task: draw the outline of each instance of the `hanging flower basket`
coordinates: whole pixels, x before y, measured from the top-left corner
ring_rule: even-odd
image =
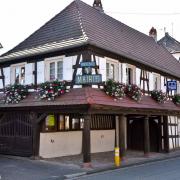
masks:
[[[165,103],[163,102],[167,101],[167,97],[166,94],[161,91],[155,90],[154,89],[151,93],[151,97],[156,101],[159,103]]]
[[[142,98],[142,91],[141,90],[137,85],[133,84],[128,84],[130,85],[126,85],[126,89],[125,92],[127,96],[134,100],[139,102]]]
[[[6,87],[5,88],[5,103],[9,104],[12,103],[18,103],[25,98],[26,98],[26,97],[28,94],[28,87],[24,85],[16,84],[12,85],[10,85]]]
[[[177,105],[180,105],[180,94],[177,94],[172,97],[172,101]]]
[[[55,99],[55,97],[59,96],[65,93],[66,91],[66,83],[64,82],[55,81],[51,82],[47,82],[40,84],[40,86],[38,90],[38,92],[40,99],[48,99],[50,101]]]
[[[113,80],[108,80],[105,84],[104,89],[107,95],[108,94],[110,96],[120,99],[124,97],[125,95],[125,85],[121,83],[117,82],[116,82]]]

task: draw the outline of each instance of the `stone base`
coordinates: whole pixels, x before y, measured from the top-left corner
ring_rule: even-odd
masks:
[[[91,162],[87,163],[83,163],[83,168],[88,169],[88,168],[92,168],[92,166]]]

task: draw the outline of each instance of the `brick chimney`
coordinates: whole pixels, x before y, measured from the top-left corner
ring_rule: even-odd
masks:
[[[102,0],[94,0],[93,7],[101,12],[104,12],[103,7],[101,1]]]
[[[157,30],[153,27],[152,27],[149,32],[149,36],[152,37],[157,43]]]

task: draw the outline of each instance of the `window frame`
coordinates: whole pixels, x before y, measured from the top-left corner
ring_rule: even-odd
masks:
[[[10,82],[11,84],[15,84],[16,82],[16,69],[19,68],[19,82],[17,84],[25,85],[26,82],[25,81],[26,65],[28,63],[24,62],[22,63],[14,64],[10,66]],[[23,84],[22,81],[22,76],[21,69],[24,68],[24,73]]]
[[[119,64],[118,60],[115,60],[108,58],[106,60],[106,80],[111,79],[117,81],[119,81]],[[113,67],[114,65],[113,76],[112,78],[110,74],[112,73],[110,71],[112,70],[110,70],[112,65]],[[108,63],[109,65],[109,74],[108,76],[107,69],[108,71],[107,65]]]
[[[64,75],[64,66],[63,68],[64,62],[64,56],[56,56],[58,57],[53,57],[45,59],[45,80],[48,81],[54,81],[56,80],[63,81]],[[55,63],[55,78],[53,79],[50,78],[50,64],[53,64],[51,63]],[[59,73],[60,75],[61,73],[62,77],[61,79],[58,79],[58,66],[58,62],[62,62],[62,68],[61,66],[62,71],[63,72]]]

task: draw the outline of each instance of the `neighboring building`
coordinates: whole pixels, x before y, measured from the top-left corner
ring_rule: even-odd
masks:
[[[174,38],[170,36],[168,32],[166,32],[164,37],[159,40],[158,43],[158,44],[163,46],[166,49],[180,62],[180,42],[175,39]],[[177,93],[180,93],[180,83],[177,83]]]
[[[70,92],[58,97],[53,101],[40,100],[35,97],[34,92],[18,104],[0,104],[0,153],[29,156],[40,156],[46,158],[73,155],[83,153],[83,161],[88,164],[91,160],[91,153],[100,152],[113,151],[115,146],[120,146],[121,156],[124,156],[126,149],[137,150],[144,150],[145,154],[151,151],[160,152],[167,152],[180,146],[179,139],[179,122],[180,108],[170,101],[168,101],[164,104],[158,104],[148,96],[143,96],[142,100],[138,103],[128,98],[122,100],[116,101],[111,97],[107,95],[95,84],[92,89],[90,84],[77,85],[77,77],[81,77],[90,71],[95,75],[102,74],[102,82],[111,79],[128,84],[136,84],[140,86],[148,93],[154,89],[162,89],[165,93],[166,89],[166,79],[171,79],[180,80],[180,63],[166,50],[162,46],[158,45],[154,39],[122,23],[103,13],[102,5],[101,1],[95,0],[94,7],[92,7],[79,0],[75,0],[61,12],[43,26],[24,41],[11,50],[0,57],[0,65],[2,72],[2,77],[1,88],[9,84],[19,83],[22,84],[33,84],[37,85],[46,81],[52,81],[56,79],[68,81],[69,83]],[[94,64],[93,68],[89,70],[81,67],[83,63],[87,63]],[[93,80],[89,78],[89,82],[100,80],[97,78]],[[169,135],[170,129],[175,134]]]
[[[179,61],[180,61],[180,42],[175,39],[174,38],[170,36],[168,32],[166,32],[164,37],[159,40],[158,43],[159,44],[163,46],[165,48]]]

